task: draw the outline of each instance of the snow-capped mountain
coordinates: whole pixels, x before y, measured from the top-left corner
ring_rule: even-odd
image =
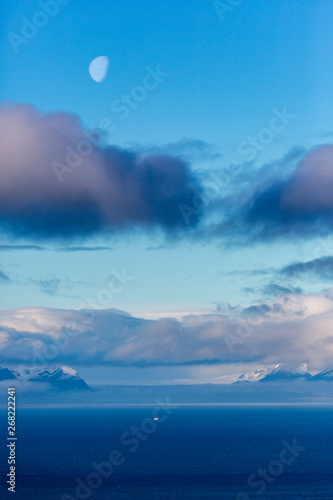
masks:
[[[24,368],[17,372],[4,368],[0,368],[0,380],[10,380],[15,379],[23,382],[44,383],[48,383],[52,388],[63,391],[80,390],[91,390],[84,380],[80,378],[77,372],[71,368],[65,367],[41,367],[37,368]]]
[[[293,381],[299,379],[309,380],[311,378],[311,374],[304,370],[304,365],[294,367],[286,364],[280,363],[267,373],[259,382],[288,381]]]
[[[287,381],[291,381],[299,379],[310,380],[312,376],[306,370],[306,365],[292,366],[285,364],[280,363],[271,369],[259,369],[255,371],[245,373],[237,379],[236,383],[253,382],[264,382]]]
[[[18,374],[17,373],[13,371],[8,369],[9,368],[4,368],[0,367],[0,381],[16,379]]]
[[[257,382],[267,375],[267,373],[271,370],[267,369],[257,369],[259,370],[244,373],[239,377],[235,383],[236,383]]]
[[[326,381],[333,382],[333,369],[327,369],[329,370],[325,370],[311,377],[311,381]]]

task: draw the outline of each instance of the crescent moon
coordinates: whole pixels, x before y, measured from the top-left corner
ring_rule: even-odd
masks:
[[[106,77],[109,65],[109,58],[106,56],[98,56],[90,63],[89,70],[90,75],[93,80],[99,83],[101,83]]]

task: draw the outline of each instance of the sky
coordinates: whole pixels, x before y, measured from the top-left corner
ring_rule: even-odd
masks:
[[[272,2],[245,0],[234,6],[228,1],[108,2],[28,0],[2,3],[0,139],[0,285],[1,289],[0,342],[2,364],[65,364],[76,368],[92,382],[138,383],[220,382],[245,370],[284,362],[296,364],[307,362],[313,372],[330,367],[331,345],[329,323],[332,312],[333,243],[332,102],[333,67],[331,63],[333,10],[330,0]],[[104,80],[96,82],[88,71],[92,60],[103,55],[110,61]]]

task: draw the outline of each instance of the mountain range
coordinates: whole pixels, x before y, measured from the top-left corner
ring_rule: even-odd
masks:
[[[16,379],[16,372],[9,370],[10,369],[0,367],[0,381]]]
[[[80,378],[78,374],[74,369],[67,367],[59,367],[24,368],[19,371],[16,371],[0,367],[0,381],[9,380],[16,380],[22,382],[43,383],[47,383],[54,389],[62,391],[86,391],[91,389],[82,378]]]
[[[325,370],[311,377],[311,380],[314,381],[333,381],[333,369],[327,369],[329,370]]]
[[[58,392],[72,392],[93,391],[83,379],[78,375],[77,371],[71,368],[63,366],[57,366],[53,367],[22,368],[14,370],[0,366],[0,381],[15,381],[34,384],[47,384],[52,389]],[[229,385],[219,384],[211,386],[217,389],[218,386],[231,387],[236,384],[241,385],[245,384],[251,386],[255,383],[267,384],[267,388],[272,386],[268,383],[286,383],[298,381],[301,382],[333,382],[333,369],[327,369],[315,375],[311,375],[307,370],[307,365],[294,366],[281,363],[270,369],[263,368],[242,374],[233,384]],[[197,386],[203,388],[205,384]],[[110,386],[116,390],[114,386]]]
[[[313,381],[333,381],[333,369],[325,370],[315,375],[312,375],[306,371],[306,365],[294,366],[281,363],[270,369],[259,369],[255,371],[242,374],[235,383],[239,383],[258,382],[262,383],[273,382],[285,382],[298,380]]]

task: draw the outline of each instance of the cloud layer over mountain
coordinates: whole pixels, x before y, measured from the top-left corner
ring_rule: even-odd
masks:
[[[333,296],[327,293],[310,296],[292,294],[246,308],[234,308],[224,315],[220,314],[189,315],[179,320],[172,318],[153,320],[142,319],[117,310],[71,311],[37,308],[2,312],[0,316],[0,352],[3,363],[44,364],[50,363],[100,365],[173,365],[227,363],[248,363],[275,364],[281,362],[293,364],[309,362],[309,369],[319,370],[332,366],[333,348],[331,329],[333,318]]]

